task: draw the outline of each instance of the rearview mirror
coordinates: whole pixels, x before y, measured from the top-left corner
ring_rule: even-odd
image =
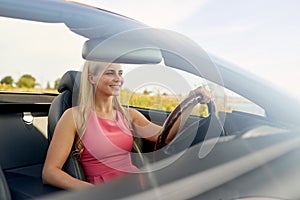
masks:
[[[154,45],[151,41],[151,36],[148,34],[137,34],[142,32],[136,31],[129,31],[121,34],[115,35],[107,39],[99,38],[90,39],[84,43],[82,54],[82,57],[87,60],[106,62],[120,63],[133,64],[156,64],[162,62],[162,55],[160,49]]]

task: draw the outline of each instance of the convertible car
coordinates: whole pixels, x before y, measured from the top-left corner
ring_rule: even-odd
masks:
[[[133,19],[94,7],[70,1],[54,0],[0,0],[1,43],[0,139],[0,199],[8,200],[31,199],[79,199],[235,199],[300,199],[300,125],[300,102],[287,93],[272,86],[272,84],[204,50],[195,42],[185,36],[170,30],[156,29]],[[64,190],[42,183],[42,170],[49,144],[56,124],[63,112],[68,108],[76,105],[82,67],[85,60],[118,63],[123,65],[125,82],[120,98],[123,106],[136,108],[151,121],[164,127],[159,141],[154,144],[141,138],[136,138],[135,148],[131,152],[132,160],[141,170],[137,173],[133,173],[90,188],[74,191]],[[166,146],[165,140],[173,123],[189,105],[194,105],[195,109],[182,126],[173,141]],[[85,180],[84,172],[76,157],[71,153],[63,169],[72,176]],[[197,105],[201,95],[195,94],[190,98],[183,100],[185,95],[197,86],[204,86],[212,95],[212,101],[206,105]],[[22,84],[22,79],[15,80],[23,74],[35,76],[42,73],[32,87]],[[57,78],[56,85],[52,87],[50,83]],[[15,81],[3,78],[11,75]],[[41,90],[44,88],[56,90]]]

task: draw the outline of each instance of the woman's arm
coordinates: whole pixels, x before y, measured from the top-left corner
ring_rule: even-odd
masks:
[[[133,121],[134,127],[135,125],[135,130],[138,134],[147,139],[151,141],[156,142],[158,137],[161,133],[162,127],[151,122],[143,115],[141,113],[134,109],[129,108],[129,112]],[[186,110],[182,112],[181,116],[177,119],[172,127],[168,136],[165,143],[169,143],[174,138],[178,131],[182,128],[181,125],[184,125],[187,119],[192,111],[194,106],[189,106]],[[194,90],[192,90],[189,94],[189,96],[194,95],[195,92],[200,92],[203,96],[203,97],[200,101],[200,103],[204,104],[209,102],[211,100],[211,96],[209,92],[203,87],[199,87]]]
[[[67,189],[79,189],[93,184],[82,181],[71,176],[62,170],[62,168],[71,151],[72,146],[75,138],[75,134],[77,134],[76,128],[73,116],[73,112],[71,108],[65,111],[65,112],[59,120],[55,129],[53,137],[49,146],[42,174],[43,182],[60,188]]]
[[[195,105],[193,105],[191,104],[188,108],[184,110],[180,116],[174,123],[174,124],[170,130],[170,134],[169,132],[167,139],[166,137],[166,142],[167,144],[171,142],[174,137],[176,136],[177,132],[181,130],[183,127],[183,126],[190,115]],[[195,89],[190,92],[187,98],[191,96],[195,96],[196,93],[200,93],[202,94],[202,98],[199,103],[204,104],[209,103],[211,100],[211,94],[203,87],[201,86]]]
[[[136,110],[131,108],[129,108],[129,113],[132,119],[132,122],[134,126],[135,132],[142,137],[150,141],[156,142],[162,128],[162,127],[158,125],[153,123],[146,118],[143,114]]]

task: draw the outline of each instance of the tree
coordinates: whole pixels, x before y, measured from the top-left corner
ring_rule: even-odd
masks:
[[[10,76],[6,76],[1,80],[1,84],[10,85],[11,87],[14,81],[12,77]]]
[[[54,83],[54,89],[58,89],[59,83],[61,79],[62,78],[57,78]]]
[[[144,95],[148,95],[153,92],[147,90],[146,88],[143,92]]]
[[[51,89],[50,82],[48,80],[47,84],[46,89]]]
[[[29,74],[25,74],[21,76],[16,84],[19,88],[33,88],[37,85],[39,84],[37,82],[36,84],[36,79],[32,76]]]

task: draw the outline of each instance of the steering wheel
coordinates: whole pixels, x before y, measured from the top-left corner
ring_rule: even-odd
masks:
[[[202,93],[198,91],[199,92],[194,92],[194,94],[188,97],[183,101],[179,104],[176,107],[170,114],[166,120],[163,126],[160,136],[159,136],[155,145],[155,150],[157,150],[165,146],[166,144],[166,140],[170,132],[170,131],[174,124],[184,111],[191,106],[194,106],[198,104],[203,97]],[[214,116],[214,120],[218,118],[214,115],[216,111],[214,102],[212,100],[208,103],[207,104],[210,117],[206,117],[211,119],[212,116]],[[184,131],[184,134],[187,134],[188,131]],[[200,123],[199,126],[201,126]]]

